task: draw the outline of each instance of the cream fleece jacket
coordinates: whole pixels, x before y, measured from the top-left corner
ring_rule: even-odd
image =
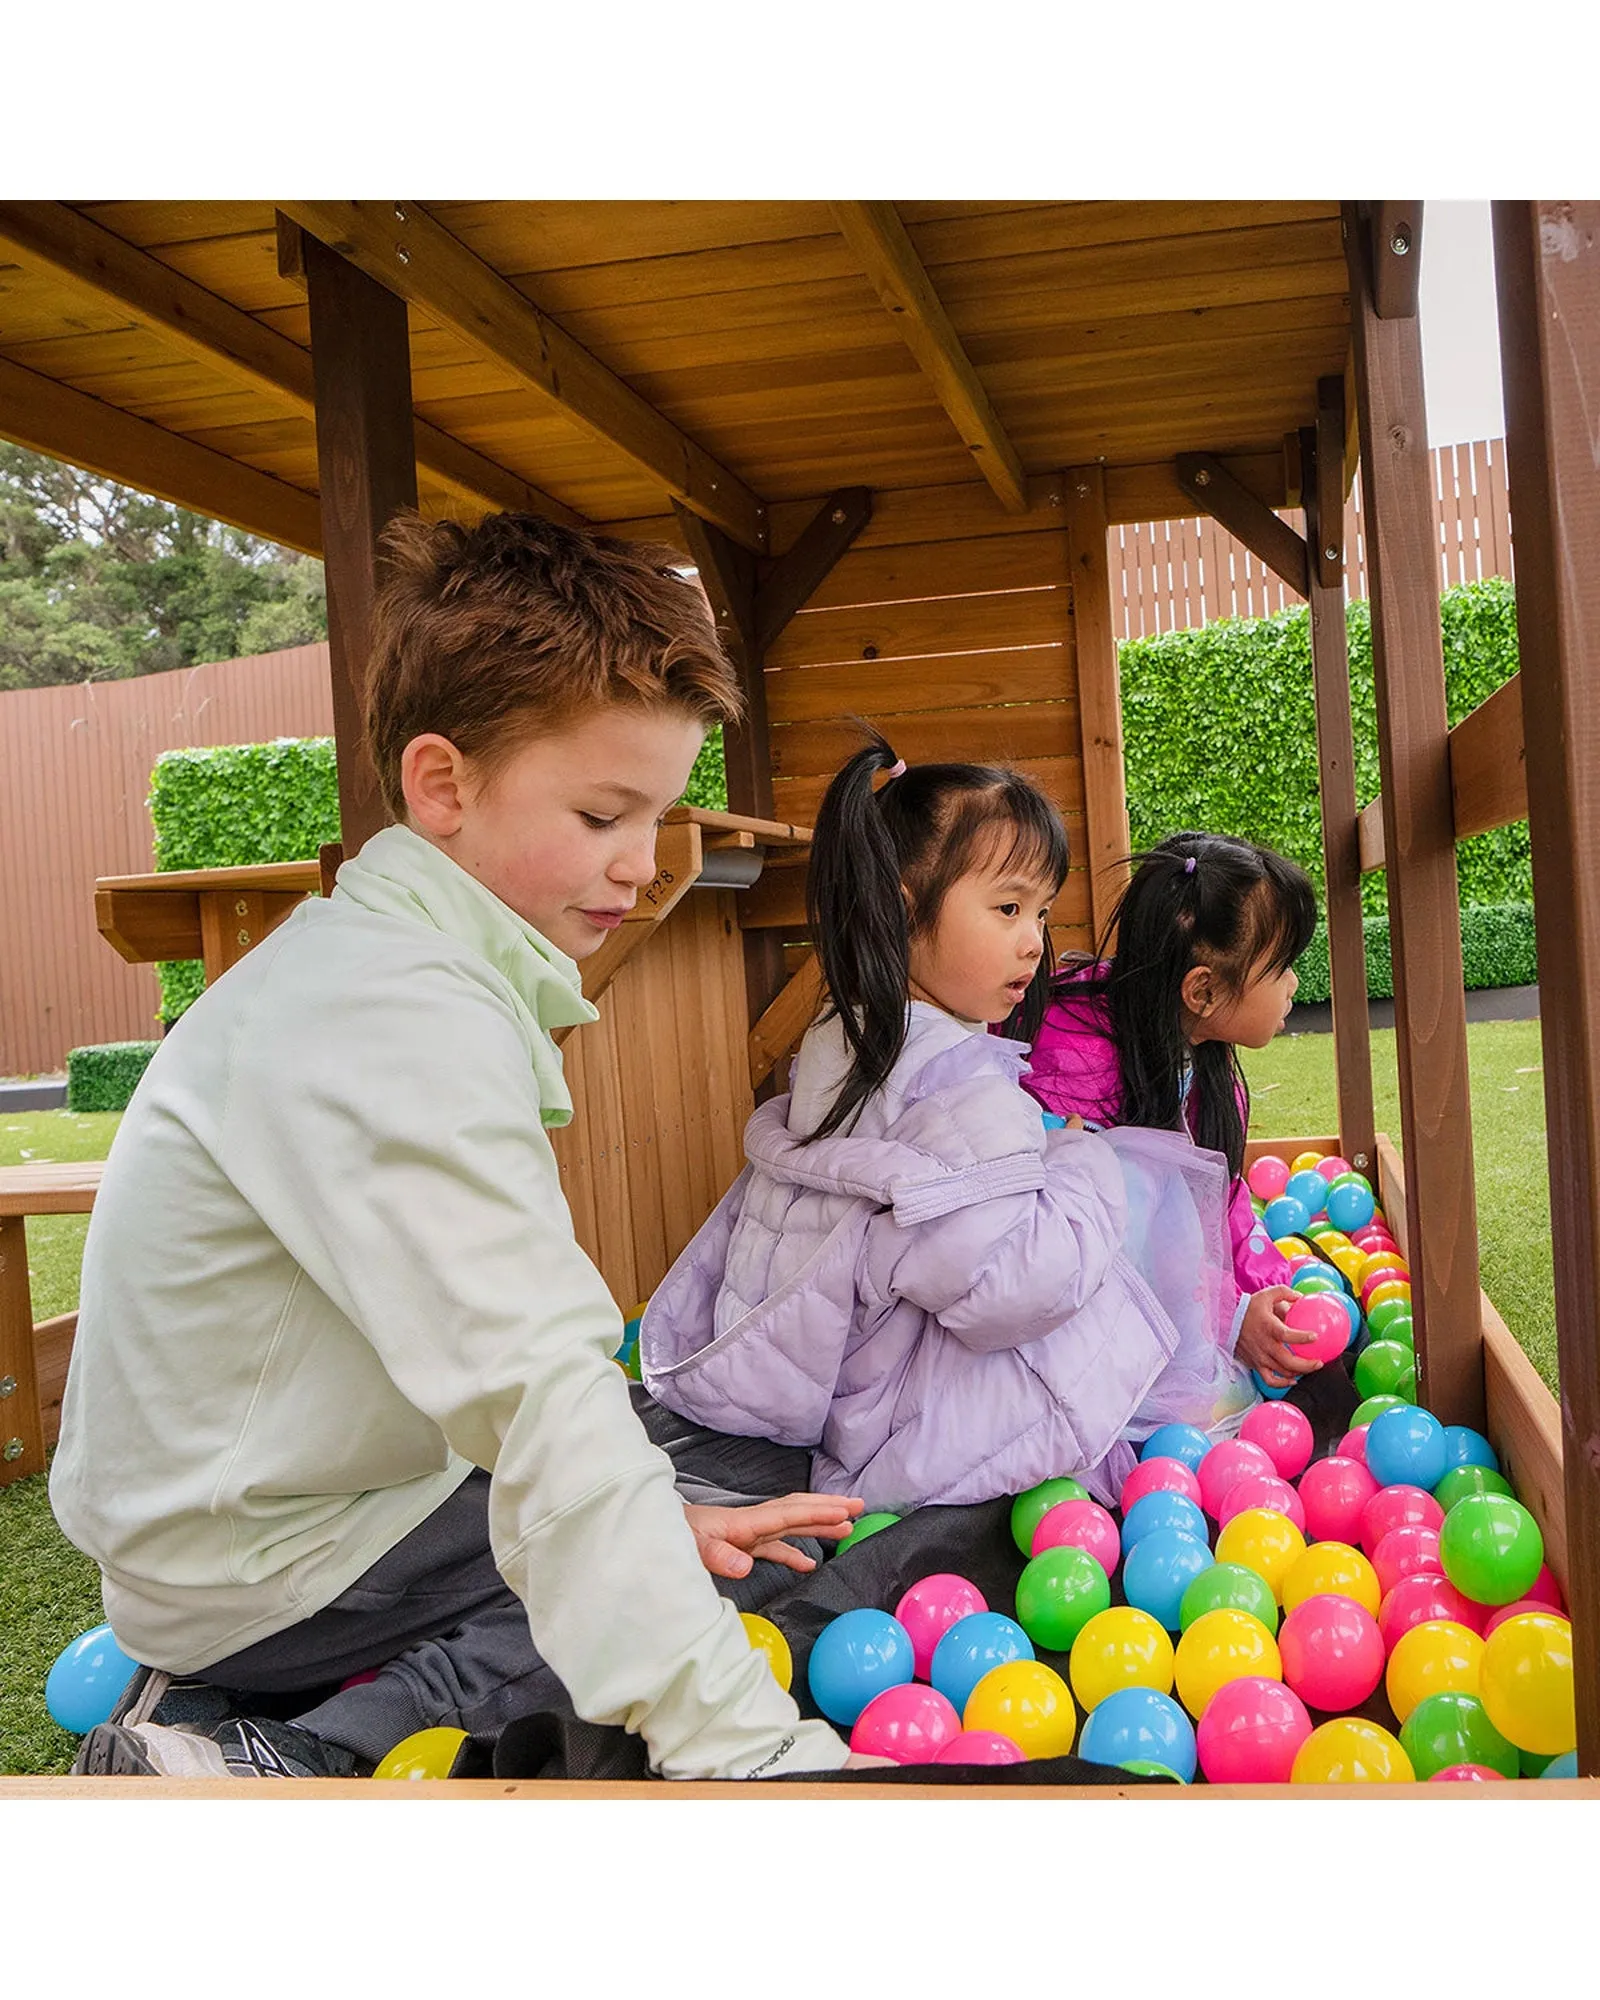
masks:
[[[664,1776],[729,1776],[841,1766],[847,1750],[826,1724],[802,1721],[700,1564],[666,1457],[646,1441],[613,1360],[622,1322],[598,1272],[576,1243],[547,1132],[572,1111],[552,1028],[596,1019],[572,962],[439,850],[408,829],[389,827],[342,867],[333,896],[306,902],[193,1006],[162,1044],[122,1120],[91,1222],[51,1500],[62,1529],[102,1567],[107,1615],[125,1651],[178,1673],[203,1667],[311,1615],[332,1600],[440,1504],[475,1464],[491,1471],[490,1533],[498,1568],[528,1607],[534,1640],[585,1718],[638,1730]]]

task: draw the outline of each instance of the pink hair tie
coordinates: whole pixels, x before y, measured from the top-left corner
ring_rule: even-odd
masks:
[[[905,774],[907,767],[904,759],[899,759],[887,772],[888,779],[893,779]]]
[[[1186,875],[1193,875],[1196,867],[1196,857],[1191,856],[1186,859],[1184,871]]]

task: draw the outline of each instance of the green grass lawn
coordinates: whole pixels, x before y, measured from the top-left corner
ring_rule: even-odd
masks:
[[[1481,1023],[1468,1028],[1483,1285],[1548,1384],[1555,1386],[1553,1288],[1539,1025],[1531,1023]],[[0,1775],[65,1772],[77,1741],[50,1721],[42,1696],[47,1670],[67,1642],[102,1618],[96,1571],[59,1533],[50,1513],[43,1475],[0,1489]],[[1283,1037],[1245,1062],[1254,1100],[1252,1136],[1310,1135],[1336,1127],[1332,1037]],[[102,1157],[108,1149],[118,1116],[36,1112],[0,1116],[0,1164]],[[30,1220],[28,1236],[35,1314],[42,1319],[75,1307],[86,1217]],[[1372,1036],[1377,1125],[1398,1141],[1400,1130],[1394,1032]]]

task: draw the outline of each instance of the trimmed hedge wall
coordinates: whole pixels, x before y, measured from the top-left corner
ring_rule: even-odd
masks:
[[[1461,911],[1464,986],[1469,989],[1534,984],[1538,980],[1532,904],[1471,905]],[[1392,998],[1393,992],[1389,923],[1387,915],[1363,919],[1368,997]],[[1300,983],[1295,1002],[1302,1004],[1326,1002],[1331,996],[1327,927],[1320,921],[1311,944],[1296,965]]]
[[[80,1046],[67,1052],[67,1110],[75,1112],[123,1111],[159,1045],[155,1040]]]

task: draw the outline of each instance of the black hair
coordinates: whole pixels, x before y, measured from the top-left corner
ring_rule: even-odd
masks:
[[[1004,766],[934,763],[906,767],[874,792],[873,778],[898,764],[897,754],[878,731],[860,724],[870,739],[831,780],[816,817],[807,887],[807,915],[829,998],[823,1019],[838,1017],[853,1062],[836,1099],[808,1140],[844,1128],[868,1097],[887,1080],[905,1045],[912,939],[932,931],[953,884],[981,859],[994,829],[1010,836],[992,855],[996,868],[1036,874],[1058,894],[1069,864],[1066,832],[1054,803],[1029,778]],[[1007,1026],[1028,1015],[1036,1030],[1048,1000],[1054,958],[1046,931],[1044,951],[1023,1003]]]
[[[1102,1001],[1108,1013],[1123,1078],[1119,1122],[1166,1130],[1179,1128],[1184,1068],[1192,1062],[1196,1142],[1225,1156],[1234,1178],[1242,1172],[1246,1125],[1238,1100],[1249,1093],[1234,1046],[1217,1040],[1188,1044],[1183,1028],[1182,980],[1196,964],[1209,964],[1229,992],[1241,993],[1253,974],[1275,975],[1289,968],[1308,946],[1317,921],[1312,882],[1298,865],[1273,851],[1243,839],[1186,830],[1131,858],[1136,870],[1102,930],[1092,957],[1064,968],[1054,993],[1062,1000]]]

